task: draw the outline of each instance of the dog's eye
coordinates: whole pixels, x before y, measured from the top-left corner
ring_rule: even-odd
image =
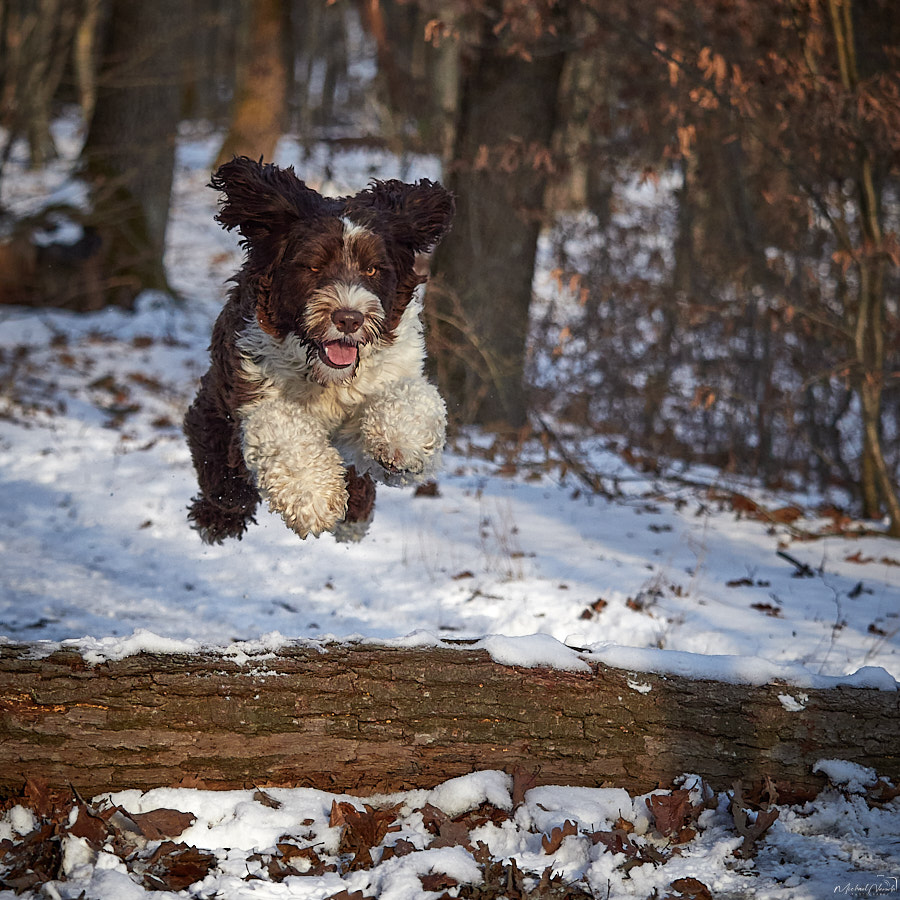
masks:
[[[370,265],[365,271],[365,275],[368,277],[374,277],[378,271],[378,267],[374,265]]]
[[[319,273],[322,269],[318,266],[307,266],[308,270],[313,273]]]

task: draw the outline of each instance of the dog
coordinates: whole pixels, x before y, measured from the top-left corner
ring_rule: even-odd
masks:
[[[424,376],[425,348],[417,288],[427,279],[416,270],[416,255],[433,249],[450,228],[455,198],[437,182],[373,181],[357,195],[331,199],[308,187],[292,170],[237,156],[214,173],[209,186],[225,194],[216,220],[227,230],[238,229],[247,253],[211,334],[210,365],[185,416],[184,428],[200,490],[189,506],[188,519],[207,544],[243,536],[262,499],[301,539],[329,532],[345,542],[363,537],[373,516],[376,480],[393,485],[421,482],[433,477],[445,442],[446,407],[438,391]]]

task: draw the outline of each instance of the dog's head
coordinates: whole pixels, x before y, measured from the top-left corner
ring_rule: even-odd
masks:
[[[355,375],[361,347],[389,342],[416,288],[425,279],[415,271],[415,254],[434,248],[449,228],[454,208],[453,196],[440,185],[424,179],[412,185],[396,181],[373,181],[367,189],[351,197],[327,198],[305,185],[292,171],[238,156],[218,169],[209,185],[225,193],[218,220],[227,230],[238,228],[247,251],[245,269],[255,295],[255,312],[260,328],[279,341],[293,334],[306,345],[312,377],[322,385],[349,381]]]

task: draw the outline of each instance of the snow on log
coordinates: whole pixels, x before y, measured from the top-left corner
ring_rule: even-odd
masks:
[[[240,659],[213,652],[160,654],[143,653],[90,665],[79,653],[63,649],[41,657],[36,645],[0,644],[0,794],[19,790],[26,777],[41,777],[56,786],[71,785],[84,796],[110,790],[185,784],[198,787],[309,786],[358,794],[425,787],[477,769],[527,770],[541,783],[624,787],[633,792],[646,792],[684,773],[699,773],[717,790],[766,779],[796,791],[818,788],[825,780],[812,769],[820,758],[839,758],[873,768],[881,775],[900,781],[900,691],[848,686],[800,690],[779,684],[758,686],[627,671],[592,662],[580,672],[497,663],[485,650],[465,646],[406,648],[336,642],[322,647],[289,645],[272,654]]]

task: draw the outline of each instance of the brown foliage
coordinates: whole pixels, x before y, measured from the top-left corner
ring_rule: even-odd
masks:
[[[358,810],[354,804],[343,801],[333,801],[329,826],[342,828],[339,849],[340,854],[350,854],[349,870],[354,870],[372,867],[371,849],[379,845],[388,832],[399,830],[395,823],[398,807],[381,810],[375,809],[366,804],[362,810]]]

